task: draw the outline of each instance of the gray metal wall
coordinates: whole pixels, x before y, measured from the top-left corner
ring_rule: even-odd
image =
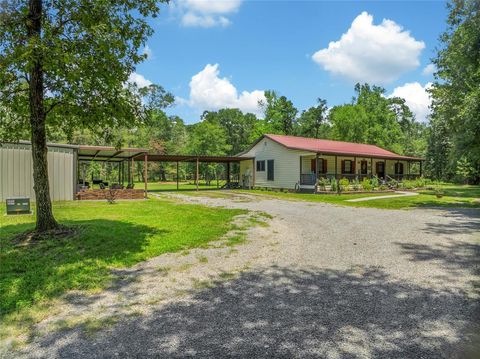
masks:
[[[0,200],[3,201],[8,197],[25,196],[30,197],[34,202],[35,198],[33,187],[33,171],[31,149],[30,144],[6,144],[4,143],[0,145]],[[67,146],[48,146],[48,169],[50,189],[50,193],[52,200],[73,200],[74,196],[74,174],[76,170],[75,149]]]

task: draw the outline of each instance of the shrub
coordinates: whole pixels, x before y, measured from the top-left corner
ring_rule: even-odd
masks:
[[[384,191],[388,189],[388,186],[384,184],[381,184],[378,188],[380,189],[378,190]]]
[[[364,178],[361,183],[362,188],[366,191],[371,191],[372,189],[372,185],[370,179],[366,178]]]
[[[336,179],[333,179],[332,177],[330,184],[330,188],[332,192],[337,192],[337,190],[338,188]]]
[[[360,183],[358,179],[356,177],[352,182],[352,186],[354,191],[358,191],[360,188]]]
[[[330,184],[328,180],[329,179],[327,179],[323,177],[321,177],[318,181],[318,185],[320,190],[324,191],[326,190],[326,186]]]
[[[401,184],[401,188],[406,189],[414,189],[415,187],[415,181],[409,180],[404,180]]]
[[[373,176],[370,182],[373,190],[374,190],[379,186],[379,182],[378,177],[374,176]]]
[[[439,186],[437,186],[434,191],[435,194],[437,198],[442,198],[444,194],[444,190]]]
[[[347,178],[343,178],[339,180],[338,192],[348,191],[350,183],[348,179]]]

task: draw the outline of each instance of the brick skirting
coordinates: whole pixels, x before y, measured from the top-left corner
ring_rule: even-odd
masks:
[[[103,190],[99,189],[89,189],[89,190],[78,192],[76,196],[78,200],[106,200],[109,193],[108,189]],[[144,190],[138,189],[119,189],[115,191],[115,199],[144,199]]]

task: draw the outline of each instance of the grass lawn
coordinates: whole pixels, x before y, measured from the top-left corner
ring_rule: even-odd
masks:
[[[79,233],[68,239],[49,239],[30,244],[15,243],[11,240],[17,234],[33,228],[33,216],[4,216],[5,206],[0,206],[0,224],[0,322],[31,321],[39,320],[32,317],[35,310],[69,290],[80,290],[95,291],[106,287],[112,278],[110,269],[131,266],[139,262],[161,254],[204,245],[208,242],[217,239],[233,228],[232,220],[235,216],[247,212],[243,210],[212,208],[198,205],[182,204],[167,200],[152,199],[145,201],[120,201],[114,205],[105,202],[87,201],[58,202],[53,205],[56,217],[61,223],[77,228]]]
[[[171,191],[177,189],[176,182],[148,182],[148,191],[156,192],[157,191]],[[179,191],[188,191],[195,190],[196,186],[193,181],[189,181],[185,182],[179,182]],[[205,181],[199,181],[199,189],[204,190],[217,190],[217,182],[212,180],[210,186],[206,186]],[[144,188],[144,182],[135,182],[135,188],[140,189]],[[219,188],[226,182],[224,181],[219,181]]]
[[[294,193],[288,193],[260,190],[246,191],[248,190],[237,190],[233,192],[240,192],[285,199],[290,200],[299,200],[317,202],[323,202],[341,205],[359,207],[366,207],[390,209],[400,209],[426,207],[442,207],[465,208],[480,208],[480,186],[465,186],[448,184],[443,186],[445,194],[443,198],[437,198],[431,190],[420,191],[418,196],[411,196],[374,200],[359,202],[346,202],[346,200],[364,197],[390,195],[395,193],[361,194],[343,194],[339,195],[333,194],[316,194]]]

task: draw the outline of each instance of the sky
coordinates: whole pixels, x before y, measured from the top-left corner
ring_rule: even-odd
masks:
[[[154,34],[141,51],[148,55],[147,60],[138,66],[131,79],[141,86],[152,83],[159,84],[176,96],[176,104],[166,112],[178,115],[188,123],[198,122],[203,111],[231,107],[262,115],[257,101],[264,99],[264,90],[273,90],[291,100],[300,112],[316,104],[317,98],[326,99],[329,107],[351,102],[356,82],[366,82],[384,87],[387,95],[404,97],[419,121],[427,121],[430,99],[425,89],[431,85],[435,68],[431,63],[440,34],[444,31],[447,14],[446,3],[441,1],[288,1],[228,0],[174,0],[168,5],[163,5],[160,16],[150,21]]]

